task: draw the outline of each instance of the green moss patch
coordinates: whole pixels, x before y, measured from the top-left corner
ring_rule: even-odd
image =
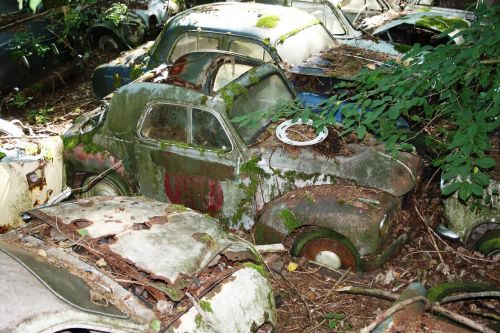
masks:
[[[468,23],[460,18],[449,18],[441,16],[424,16],[416,22],[416,24],[424,27],[437,30],[441,32],[450,29],[463,29],[468,28]]]
[[[199,304],[201,309],[206,312],[208,312],[212,313],[213,311],[211,307],[211,305],[209,301],[204,300],[200,300]]]
[[[274,15],[268,15],[259,18],[256,24],[257,27],[264,28],[273,28],[277,26],[280,20],[280,19],[278,16]]]
[[[263,265],[259,265],[254,263],[249,263],[251,262],[243,264],[246,267],[251,268],[255,270],[260,273],[263,277],[267,278],[267,273],[266,269]]]
[[[283,209],[279,214],[286,228],[289,233],[293,232],[296,229],[301,226],[301,222],[300,221],[292,211],[288,209]]]

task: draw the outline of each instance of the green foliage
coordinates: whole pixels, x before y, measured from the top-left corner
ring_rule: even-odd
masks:
[[[344,324],[345,316],[344,314],[333,312],[328,312],[325,316],[326,323],[326,327],[331,330],[339,331],[343,332],[352,330],[352,326],[349,324]]]
[[[155,319],[151,321],[150,324],[151,329],[153,329],[153,331],[158,332],[160,331],[161,327],[161,322],[157,319]]]
[[[13,43],[11,52],[12,56],[16,58],[20,58],[24,56],[32,56],[30,55],[44,56],[51,48],[45,45],[44,45],[41,37],[35,37],[32,32],[17,32]]]
[[[11,99],[7,102],[9,106],[18,108],[22,108],[26,107],[28,103],[32,100],[32,96],[24,96],[23,92],[16,91],[13,95]]]
[[[236,82],[231,82],[221,89],[221,96],[224,101],[226,105],[226,109],[227,111],[231,111],[234,100],[234,98],[243,93],[247,92],[246,88]]]
[[[112,22],[115,26],[118,26],[121,22],[125,20],[128,9],[127,5],[120,3],[113,3],[112,6],[105,11],[105,20]]]
[[[401,59],[405,62],[393,62],[374,70],[364,69],[355,78],[354,82],[342,83],[337,87],[356,91],[352,96],[342,95],[332,97],[318,107],[317,114],[306,108],[301,108],[297,101],[281,107],[281,114],[293,118],[312,119],[319,131],[326,125],[335,124],[334,113],[341,109],[344,117],[342,135],[353,132],[362,140],[369,131],[383,141],[392,156],[397,156],[398,151],[413,151],[415,142],[425,142],[425,152],[432,159],[433,165],[441,169],[443,180],[449,183],[442,191],[447,196],[457,191],[460,199],[465,201],[472,197],[481,197],[490,179],[488,173],[495,165],[494,160],[487,156],[491,148],[491,136],[498,128],[500,121],[500,72],[497,68],[500,51],[500,6],[496,5],[488,8],[482,7],[477,11],[478,20],[458,34],[465,40],[459,45],[452,43],[435,47],[416,45]],[[401,116],[410,122],[410,129],[400,128],[397,123]],[[255,114],[239,120],[250,123]],[[347,102],[340,102],[348,98]]]
[[[29,110],[27,113],[27,119],[30,124],[44,125],[48,122],[49,118],[49,114],[53,112],[54,108],[39,108],[41,109],[33,110]]]

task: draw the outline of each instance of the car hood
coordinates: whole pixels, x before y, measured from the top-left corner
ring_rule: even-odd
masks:
[[[465,11],[463,15],[457,13],[450,13],[431,10],[429,11],[407,12],[398,12],[391,16],[384,17],[383,15],[387,15],[386,13],[368,18],[363,23],[363,28],[375,35],[404,23],[414,25],[420,26],[441,32],[446,30],[455,25],[458,28],[464,28],[468,27],[469,23],[466,19]]]
[[[183,206],[162,203],[142,198],[124,197],[92,197],[45,208],[32,210],[30,214],[57,228],[70,239],[82,239],[99,251],[109,264],[119,268],[123,273],[133,277],[147,276],[149,281],[157,281],[154,287],[164,292],[171,300],[178,301],[184,297],[182,290],[189,286],[200,272],[207,267],[221,253],[231,260],[255,259],[253,248],[245,243],[232,239],[222,231],[215,220]]]
[[[334,152],[330,149],[335,145],[334,141],[330,141],[331,132],[322,143],[314,145],[301,147],[284,144],[273,135],[262,141],[254,148],[253,153],[261,156],[259,166],[270,174],[281,174],[286,178],[292,178],[297,186],[302,187],[310,185],[332,184],[341,181],[345,183],[382,190],[398,198],[413,189],[419,180],[422,168],[422,160],[418,155],[407,153],[400,153],[396,160],[385,153],[384,145],[376,144],[372,138],[371,142],[355,143],[348,143],[338,152]]]
[[[373,68],[381,65],[385,62],[391,59],[395,59],[394,57],[386,53],[376,51],[372,51],[361,48],[357,45],[347,45],[345,41],[343,44],[337,44],[329,49],[312,56],[299,65],[288,68],[287,71],[293,74],[317,76],[322,77],[338,77],[347,79],[351,79],[355,75],[364,67]]]

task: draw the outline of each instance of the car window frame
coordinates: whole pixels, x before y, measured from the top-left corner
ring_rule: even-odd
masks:
[[[254,83],[248,84],[244,84],[244,80],[248,77],[246,75],[248,72],[236,79],[236,80],[232,81],[240,84],[244,86],[248,92],[251,88],[272,76],[277,76],[282,82],[292,97],[292,100],[297,97],[296,92],[292,86],[291,86],[289,81],[279,72],[269,72],[262,76],[259,81]],[[246,143],[239,131],[237,127],[233,124],[229,115],[232,109],[228,112],[226,112],[227,116],[227,122],[231,124],[232,131],[238,138],[244,150],[253,145],[255,143],[249,143],[251,144]],[[234,96],[233,103],[242,95],[247,93],[241,93]],[[264,126],[267,127],[268,125]]]
[[[224,39],[219,37],[215,34],[208,31],[200,30],[202,31],[194,30],[186,30],[179,34],[172,44],[166,57],[164,63],[173,64],[178,58],[175,60],[171,59],[173,52],[180,40],[188,35],[198,37],[210,37],[215,38],[218,42],[218,50],[224,50]],[[189,53],[194,51],[191,51],[178,56],[179,58],[185,54]],[[201,50],[203,49],[196,49],[195,51]]]
[[[138,120],[136,127],[136,136],[139,141],[151,146],[155,146],[160,150],[169,150],[179,154],[184,155],[186,150],[199,152],[204,154],[211,153],[217,156],[224,155],[233,155],[236,151],[235,147],[236,145],[231,131],[228,127],[222,116],[210,108],[197,105],[161,100],[157,100],[155,101],[150,101],[144,108]],[[193,108],[204,112],[208,112],[217,119],[228,139],[230,144],[230,150],[222,152],[212,148],[196,145],[192,143],[180,143],[181,145],[177,145],[173,142],[162,147],[162,140],[149,138],[141,134],[147,115],[150,113],[154,106],[160,104],[184,107],[188,113],[187,117],[189,124],[188,133],[189,141],[193,142],[192,135],[193,124],[192,113]]]
[[[265,63],[267,63],[275,61],[275,59],[270,51],[270,50],[267,49],[265,44],[257,39],[245,37],[240,37],[238,38],[228,38],[227,45],[227,51],[242,55],[253,59],[256,59]],[[272,60],[267,60],[255,58],[250,56],[250,55],[240,53],[233,51],[231,51],[231,44],[234,42],[241,42],[250,43],[258,46],[262,48],[264,52],[268,53],[267,54],[271,59]]]

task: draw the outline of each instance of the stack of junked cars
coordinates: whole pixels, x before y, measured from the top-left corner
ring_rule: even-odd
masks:
[[[406,233],[397,237],[391,234],[403,199],[418,183],[422,160],[415,154],[403,153],[392,159],[371,135],[361,142],[354,138],[340,138],[335,127],[326,127],[318,136],[309,122],[275,119],[278,104],[305,97],[312,92],[321,97],[332,95],[331,83],[347,79],[365,64],[379,64],[384,58],[376,53],[357,55],[357,49],[342,49],[314,16],[294,8],[249,4],[214,4],[194,8],[172,18],[155,43],[123,55],[111,65],[100,67],[94,77],[97,89],[102,86],[104,95],[138,77],[106,97],[101,107],[79,118],[63,137],[67,181],[72,188],[90,188],[80,200],[32,210],[26,215],[33,220],[24,227],[4,235],[0,241],[0,264],[6,268],[2,283],[16,288],[2,293],[3,300],[29,298],[27,285],[51,300],[49,305],[26,301],[23,309],[15,309],[9,301],[1,303],[1,331],[85,331],[250,332],[271,332],[276,324],[274,298],[258,253],[254,246],[221,231],[221,225],[254,231],[257,244],[284,243],[294,256],[301,256],[329,267],[349,267],[355,270],[373,269],[391,257],[406,239]],[[254,111],[262,111],[251,127],[237,120]],[[329,84],[321,94],[304,83],[304,77],[317,82],[316,87]],[[105,74],[100,84],[99,73]]]
[[[276,130],[286,133],[291,124],[271,123],[277,100],[290,101],[311,92],[297,89],[301,77],[338,81],[350,76],[351,71],[373,63],[372,59],[336,53],[340,47],[314,16],[295,8],[257,4],[220,3],[196,7],[172,18],[150,50],[147,66],[154,69],[109,96],[102,107],[82,118],[65,135],[67,177],[71,187],[79,187],[94,182],[98,174],[122,161],[124,165],[94,185],[88,194],[141,195],[186,206],[218,217],[232,227],[255,228],[255,239],[260,243],[289,242],[293,255],[300,255],[335,266],[343,265],[358,269],[367,269],[383,262],[405,240],[403,234],[384,251],[401,199],[418,183],[421,161],[417,155],[402,153],[396,161],[385,154],[383,146],[370,139],[365,142],[345,141],[337,137],[335,128],[330,128],[325,140],[317,145],[287,144],[274,135]],[[110,72],[109,80],[120,80],[135,69],[119,65],[121,58],[110,65],[100,67],[94,75],[95,83],[108,82],[106,77],[97,82],[98,73]],[[253,111],[270,112],[252,128],[232,121]],[[111,73],[121,69],[123,76]]]

